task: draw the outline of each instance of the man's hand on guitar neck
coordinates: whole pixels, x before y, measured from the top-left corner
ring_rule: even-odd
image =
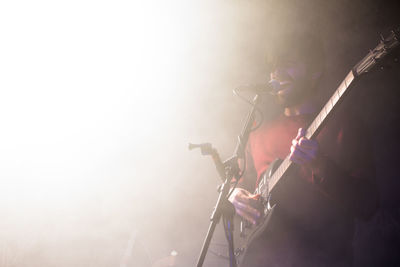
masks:
[[[297,136],[292,140],[292,145],[290,151],[289,159],[293,162],[302,166],[305,166],[309,168],[314,171],[320,167],[320,163],[321,159],[318,142],[314,140],[311,140],[305,137],[306,132],[303,128],[299,128]]]
[[[263,214],[263,206],[260,200],[260,195],[258,194],[256,195],[252,194],[246,190],[241,188],[235,188],[230,197],[229,196],[229,201],[233,204],[238,215],[245,219],[253,224],[257,224],[259,220]]]

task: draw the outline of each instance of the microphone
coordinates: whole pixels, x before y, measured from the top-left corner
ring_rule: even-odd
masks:
[[[262,93],[266,92],[274,95],[279,91],[281,86],[279,81],[275,80],[270,80],[268,83],[264,84],[256,84],[242,85],[236,88],[236,91],[240,92],[241,91],[250,91],[258,93]]]

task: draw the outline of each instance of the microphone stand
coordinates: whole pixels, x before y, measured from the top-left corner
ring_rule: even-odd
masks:
[[[208,143],[195,145],[196,144],[189,144],[189,149],[200,148],[202,155],[211,155],[218,173],[223,182],[219,189],[219,195],[214,209],[210,218],[210,224],[201,251],[197,264],[197,267],[201,267],[205,259],[215,228],[219,221],[222,215],[227,225],[227,231],[226,235],[228,240],[229,250],[230,267],[237,267],[237,262],[235,257],[233,237],[232,233],[233,227],[233,219],[235,212],[234,206],[228,199],[232,179],[235,177],[236,179],[240,178],[240,170],[238,162],[239,158],[244,158],[246,146],[252,126],[255,120],[255,113],[257,106],[261,101],[261,96],[258,93],[254,98],[252,107],[248,114],[243,128],[238,138],[238,142],[232,157],[223,162],[222,162],[216,149],[212,148],[211,144]]]

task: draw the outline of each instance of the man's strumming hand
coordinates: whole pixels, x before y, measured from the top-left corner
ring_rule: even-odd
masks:
[[[252,194],[246,190],[241,188],[235,188],[230,197],[229,196],[229,200],[234,206],[236,211],[240,216],[253,224],[257,224],[258,221],[261,217],[263,213],[263,206],[260,200],[260,195],[258,194],[256,195]]]

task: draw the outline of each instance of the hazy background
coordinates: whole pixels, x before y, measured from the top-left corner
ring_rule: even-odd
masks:
[[[278,32],[289,28],[301,30],[308,28],[321,32],[327,52],[327,69],[326,86],[321,91],[321,101],[326,98],[349,70],[368,50],[376,45],[380,32],[387,30],[394,22],[387,11],[395,10],[396,5],[370,1],[279,1],[275,0],[161,1],[4,1],[0,3],[0,266],[120,266],[126,258],[126,266],[149,266],[175,249],[178,253],[178,266],[194,266],[209,223],[208,219],[217,196],[216,187],[219,181],[210,158],[202,157],[198,151],[187,151],[188,142],[211,142],[225,159],[232,154],[248,106],[233,96],[231,90],[241,84],[268,82],[268,75],[264,60],[268,42]],[[395,92],[399,75],[396,69],[384,74],[375,74],[363,84],[365,88],[354,103],[355,109],[360,111],[374,133],[378,170],[387,170],[385,162],[396,150],[388,141],[396,138],[393,132],[398,115],[399,94]],[[220,266],[226,262],[209,253],[205,266]],[[223,251],[224,240],[218,235],[212,247],[213,251]],[[398,177],[393,173],[384,177]],[[391,146],[392,154],[385,152]]]

